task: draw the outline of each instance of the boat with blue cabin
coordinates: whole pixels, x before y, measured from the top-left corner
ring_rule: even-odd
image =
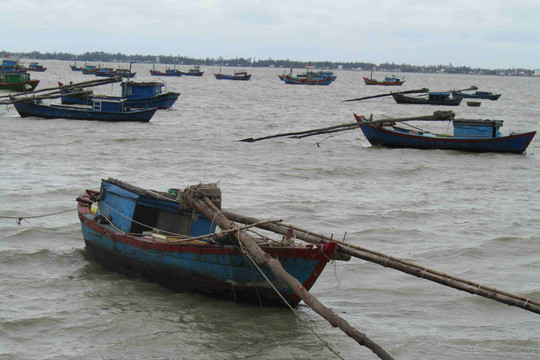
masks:
[[[393,75],[390,76],[386,75],[384,81],[375,79],[373,77],[373,70],[374,66],[372,63],[370,78],[364,77],[363,78],[365,84],[368,85],[372,85],[393,86],[400,86],[405,82],[404,78],[400,79],[397,77]]]
[[[47,68],[40,64],[36,62],[31,62],[29,66],[26,68],[24,68],[28,71],[40,72],[44,72],[48,69]]]
[[[171,108],[180,96],[179,92],[169,92],[163,93],[163,88],[165,84],[161,82],[139,82],[127,81],[120,84],[122,89],[120,97],[90,94],[81,92],[82,88],[76,85],[66,85],[59,83],[61,98],[62,104],[76,104],[85,105],[90,104],[93,100],[98,99],[125,100],[125,106],[132,108],[149,108],[156,107],[160,109],[164,109]],[[73,95],[73,93],[79,93],[79,95]]]
[[[181,71],[181,74],[184,76],[195,76],[199,77],[203,75],[204,73],[205,72],[200,70],[200,65],[197,65],[191,68],[186,72]]]
[[[41,100],[33,99],[16,99],[10,96],[14,106],[21,117],[35,117],[45,119],[59,119],[57,118],[76,120],[94,120],[112,122],[149,122],[157,110],[157,107],[144,109],[132,109],[125,106],[125,100],[105,99],[93,99],[89,105],[44,104]]]
[[[239,243],[238,238],[257,223],[242,226],[230,231],[218,231],[215,221],[196,211],[193,206],[195,199],[210,202],[209,206],[226,216],[232,215],[221,208],[221,190],[214,184],[201,184],[190,186],[182,190],[174,188],[163,191],[142,188],[114,179],[101,180],[100,190],[87,190],[77,198],[77,208],[86,249],[91,258],[107,269],[156,282],[174,290],[201,293],[214,297],[266,306],[296,306],[301,299],[266,266],[257,266],[244,247]],[[297,279],[306,291],[311,288],[329,261],[335,258],[338,245],[330,240],[322,245],[300,244],[294,236],[285,236],[268,231],[268,236],[265,231],[254,239],[259,247],[270,256],[278,260],[285,271]]]
[[[327,71],[323,70],[319,71],[314,71],[310,70],[308,65],[307,71],[305,73],[301,73],[294,76],[292,74],[292,68],[290,69],[289,74],[284,73],[282,74],[278,74],[278,78],[286,84],[301,85],[329,85],[338,78],[336,77],[332,71]]]
[[[467,98],[484,99],[493,100],[497,100],[500,98],[501,94],[495,94],[491,92],[483,91],[476,91],[473,93],[468,93],[461,91],[452,91],[453,96],[458,97]]]
[[[503,124],[503,120],[483,120],[451,119],[453,126],[453,135],[441,134],[435,134],[428,131],[424,131],[415,126],[410,129],[396,126],[396,122],[391,120],[371,121],[362,116],[354,114],[355,118],[368,141],[374,146],[381,146],[397,148],[435,149],[477,152],[524,153],[526,149],[536,134],[536,131],[521,133],[511,133],[507,135],[503,135],[498,131]]]
[[[232,75],[228,74],[225,74],[221,73],[221,67],[219,73],[214,73],[215,78],[219,80],[232,80],[247,81],[251,79],[252,74],[247,73],[245,70],[241,70],[235,71]]]
[[[398,93],[391,93],[392,96],[397,103],[402,104],[411,104],[434,105],[439,105],[456,106],[460,104],[463,99],[462,97],[453,97],[450,92],[430,92],[422,97],[414,97],[405,95],[401,93],[397,92]]]

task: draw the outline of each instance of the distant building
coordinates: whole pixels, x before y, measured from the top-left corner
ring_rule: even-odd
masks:
[[[534,76],[540,76],[540,69],[535,69]]]

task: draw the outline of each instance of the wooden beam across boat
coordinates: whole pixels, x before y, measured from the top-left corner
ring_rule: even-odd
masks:
[[[391,96],[391,93],[385,93],[383,94],[375,95],[358,98],[350,99],[341,101],[344,102],[359,101],[369,99],[382,97]],[[409,94],[418,93],[428,93],[430,89],[426,88],[422,88],[420,89],[403,91],[399,93]]]
[[[238,140],[244,142],[253,142],[280,137],[294,137],[299,138],[316,135],[348,130],[359,128],[358,122],[349,123],[314,129],[276,134],[257,138],[251,138],[253,137]],[[377,120],[370,120],[364,124],[368,124],[390,122],[419,121],[446,121],[453,120],[455,116],[454,111],[436,111],[431,115],[400,118],[393,118]]]
[[[386,351],[364,334],[354,328],[350,324],[331,309],[328,308],[321,303],[313,296],[309,292],[297,279],[285,271],[278,259],[271,257],[268,253],[264,252],[254,239],[226,216],[223,211],[216,207],[209,198],[201,194],[197,194],[196,189],[194,194],[184,198],[194,209],[205,216],[210,219],[222,229],[229,230],[236,230],[231,233],[246,250],[253,257],[261,264],[269,268],[277,278],[284,282],[307,305],[329,322],[333,327],[338,327],[349,336],[358,342],[359,344],[367,347],[383,360],[389,360],[393,359]]]
[[[99,86],[111,83],[121,82],[122,78],[119,76],[115,77],[88,81],[83,82],[60,86],[48,88],[27,92],[18,93],[5,95],[1,95],[0,98],[9,98],[13,97],[30,95],[50,91],[55,91],[51,94],[56,94],[62,87],[69,88],[73,88],[77,87],[81,88]],[[2,101],[0,104],[5,104]]]
[[[264,224],[255,218],[243,216],[231,212],[223,211],[227,218],[240,223],[260,223],[257,227],[284,235],[293,228],[293,235],[302,240],[316,244],[323,244],[328,241],[332,241],[338,243],[338,251],[342,253],[410,274],[420,278],[429,280],[447,286],[476,295],[480,296],[536,313],[540,314],[540,302],[535,300],[490,287],[485,286],[469,280],[459,278],[404,260],[348,243],[334,239],[328,236],[311,232],[292,225],[281,223],[276,224],[272,223],[268,223]]]

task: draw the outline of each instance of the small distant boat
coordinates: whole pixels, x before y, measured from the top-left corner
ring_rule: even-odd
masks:
[[[481,106],[481,102],[472,101],[468,101],[467,104],[470,107],[479,107]]]
[[[138,109],[130,109],[125,106],[125,100],[94,99],[89,106],[63,105],[57,104],[45,105],[39,100],[33,100],[31,99],[21,100],[11,97],[14,106],[21,117],[35,117],[47,119],[54,119],[59,118],[77,120],[94,120],[112,122],[148,122],[156,112],[158,108]]]
[[[395,101],[400,104],[414,104],[435,105],[439,105],[456,106],[460,104],[463,99],[462,97],[452,97],[450,92],[429,92],[426,97],[414,97],[405,95],[401,93],[397,92],[391,94]]]
[[[502,94],[495,94],[491,92],[481,91],[476,91],[476,92],[472,94],[460,91],[452,91],[453,96],[455,97],[470,98],[485,99],[494,100],[498,100],[501,95]]]
[[[415,128],[411,129],[396,126],[396,122],[390,121],[386,122],[368,123],[366,118],[354,114],[355,118],[367,139],[374,146],[382,146],[398,148],[437,149],[476,152],[524,153],[537,131],[522,133],[512,133],[506,136],[500,134],[499,129],[502,125],[503,120],[453,120],[454,135],[435,134]]]
[[[278,74],[278,78],[282,81],[287,84],[300,85],[329,85],[336,80],[337,76],[335,76],[333,72],[329,71],[314,71],[310,70],[308,65],[308,68],[306,72],[292,76],[292,68],[290,69],[289,74],[284,73],[282,74]]]
[[[84,67],[80,67],[80,70],[83,74],[88,75],[93,75],[95,74],[93,70],[98,68],[98,66],[92,65],[88,65],[86,63]]]
[[[132,108],[151,108],[155,107],[162,109],[171,108],[180,96],[179,92],[172,92],[162,93],[162,89],[166,84],[159,82],[136,82],[130,81],[121,83],[122,93],[120,97],[88,94],[82,94],[80,87],[65,85],[59,82],[61,97],[62,104],[71,104],[86,105],[95,100],[103,99],[118,100],[125,100],[125,106]],[[81,93],[74,96],[73,93]]]
[[[184,76],[202,76],[204,73],[204,71],[201,71],[199,65],[196,65],[188,70],[187,72],[182,72],[180,73]]]
[[[116,69],[106,68],[96,68],[91,71],[97,76],[100,77],[111,77],[120,76],[126,78],[133,78],[136,74],[136,72],[131,72],[130,69],[126,69],[120,68]]]
[[[214,73],[215,78],[219,80],[232,80],[247,81],[251,79],[252,74],[248,74],[245,70],[238,71],[234,71],[234,75],[226,74],[221,74],[221,68],[219,73]]]
[[[22,66],[20,65],[18,60],[16,59],[11,58],[7,58],[2,60],[2,65],[0,65],[0,72],[13,73],[22,73],[26,72],[26,69]]]
[[[279,280],[267,266],[257,266],[233,235],[216,231],[215,221],[191,209],[189,197],[197,198],[204,193],[204,199],[212,203],[212,208],[221,209],[221,190],[214,184],[202,184],[191,186],[183,191],[178,189],[159,191],[140,188],[115,179],[101,180],[100,190],[87,190],[77,198],[77,208],[86,250],[92,258],[107,269],[156,282],[174,290],[201,293],[214,297],[266,306],[296,306],[301,300],[285,282]],[[307,291],[312,287],[329,261],[336,258],[338,245],[330,240],[323,245],[301,244],[292,236],[284,236],[276,232],[278,236],[274,239],[268,238],[275,233],[253,239],[268,256],[277,259],[285,271],[296,279]],[[245,233],[244,229],[258,224],[250,224],[234,231],[239,236]],[[226,215],[244,219],[250,218],[218,210]]]
[[[404,79],[400,79],[394,76],[395,75],[389,76],[385,76],[385,77],[384,81],[373,79],[373,69],[374,65],[372,65],[371,73],[370,78],[364,77],[363,78],[366,85],[372,85],[393,86],[401,86],[405,81]]]
[[[36,62],[32,62],[27,68],[25,68],[27,71],[42,72],[46,71],[48,69],[44,67]]]
[[[155,64],[153,65],[153,69],[151,70],[149,70],[152,76],[182,76],[182,72],[181,71],[176,69],[176,64],[175,62],[174,68],[167,68],[164,72],[156,70],[155,69]]]
[[[0,72],[0,90],[25,91],[32,91],[36,88],[40,81],[38,80],[31,80],[29,74],[25,72]]]
[[[363,78],[366,85],[372,85],[393,86],[400,86],[406,81],[398,78],[393,75],[391,76],[386,76],[384,81],[380,81],[372,78],[363,77],[365,78]]]

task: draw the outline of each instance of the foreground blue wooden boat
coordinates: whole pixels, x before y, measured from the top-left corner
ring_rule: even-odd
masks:
[[[166,84],[159,82],[136,82],[130,81],[121,83],[122,92],[120,97],[100,95],[93,95],[83,94],[72,96],[73,92],[80,92],[81,89],[77,87],[65,86],[59,82],[61,97],[62,104],[69,104],[88,105],[94,100],[106,99],[115,100],[125,100],[125,106],[132,108],[149,108],[156,107],[160,109],[164,109],[171,108],[180,96],[179,92],[172,92],[162,93],[162,89]]]
[[[501,95],[502,94],[495,94],[491,92],[481,91],[477,91],[473,93],[468,93],[460,91],[452,91],[453,97],[472,98],[481,99],[498,100]]]
[[[94,120],[112,122],[148,122],[156,112],[158,108],[138,109],[130,109],[125,107],[125,100],[113,100],[105,99],[93,100],[90,106],[65,105],[55,104],[47,105],[43,104],[38,100],[18,100],[12,98],[13,104],[21,117],[35,117],[47,119],[54,119],[59,118],[77,120]]]
[[[435,134],[417,129],[408,129],[396,126],[393,121],[371,124],[364,124],[368,119],[354,114],[355,118],[369,142],[374,146],[383,146],[397,148],[435,149],[479,152],[524,153],[526,149],[536,134],[536,131],[524,133],[511,133],[504,137],[499,131],[503,121],[499,120],[452,120],[454,129],[454,135]]]
[[[114,179],[102,180],[100,191],[88,190],[77,198],[79,218],[87,250],[95,260],[108,269],[158,282],[175,290],[197,292],[220,298],[263,305],[285,305],[281,295],[293,307],[301,300],[265,266],[255,267],[234,239],[222,233],[217,233],[213,220],[195,212],[187,204],[182,191],[170,189],[166,192],[143,189]],[[336,250],[338,245],[331,241],[321,246],[295,244],[293,240],[268,243],[261,238],[259,245],[266,253],[279,260],[286,271],[297,279],[307,290],[311,288]],[[220,192],[212,194],[211,199],[217,208],[221,208],[221,192],[216,188]]]
[[[391,94],[395,101],[400,104],[412,104],[433,105],[437,105],[456,106],[460,104],[463,99],[462,97],[452,97],[450,92],[429,92],[426,97],[416,97],[408,96],[398,92],[399,93],[393,93]]]

